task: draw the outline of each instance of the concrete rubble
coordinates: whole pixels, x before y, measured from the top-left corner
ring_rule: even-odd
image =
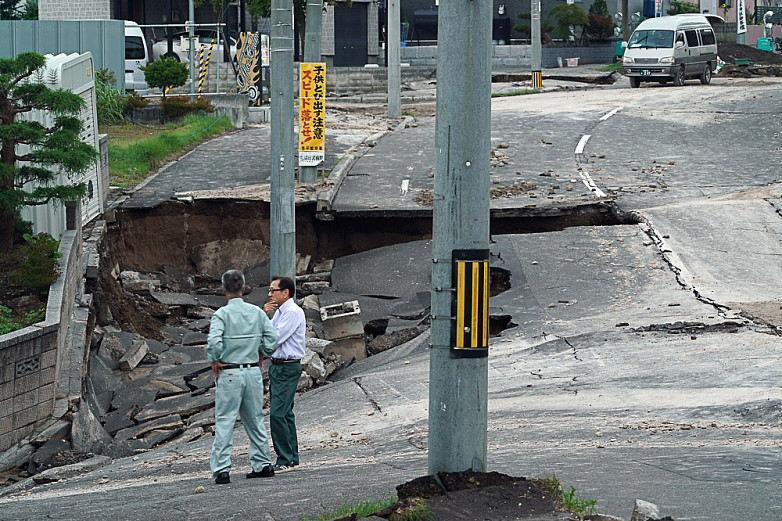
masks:
[[[121,330],[113,320],[110,308],[100,313],[90,341],[90,359],[85,383],[87,391],[85,399],[72,401],[67,414],[28,443],[22,444],[1,462],[4,469],[26,464],[21,476],[29,475],[37,478],[22,486],[30,487],[39,482],[57,481],[56,474],[50,472],[46,478],[37,477],[54,468],[90,460],[96,454],[113,458],[125,457],[159,447],[188,443],[214,434],[214,379],[206,357],[206,345],[211,315],[226,302],[217,280],[197,283],[192,275],[164,265],[159,272],[115,271],[114,275],[121,286],[124,298],[154,306],[155,314],[161,320],[161,340]],[[367,341],[374,342],[371,354],[380,352],[378,338],[385,339],[384,345],[398,345],[423,332],[424,328],[406,328],[390,337],[385,335],[389,319],[364,325],[360,302],[352,295],[341,295],[331,287],[331,273],[335,264],[333,260],[314,260],[309,256],[298,256],[297,263],[299,287],[297,293],[308,320],[307,344],[298,391],[303,392],[313,387],[328,384],[330,376],[341,368],[367,356]],[[250,286],[244,298],[260,307],[266,300],[265,286]],[[263,264],[246,268],[248,284],[269,284],[268,276],[261,275]],[[268,359],[263,367],[266,403],[268,407]],[[319,303],[325,292],[327,305]],[[223,268],[211,267],[214,273]],[[389,316],[385,308],[380,314]]]

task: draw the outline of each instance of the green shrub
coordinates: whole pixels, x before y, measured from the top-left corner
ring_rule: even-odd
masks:
[[[553,32],[556,36],[564,40],[569,40],[575,36],[571,28],[577,26],[586,26],[590,23],[586,13],[579,5],[562,3],[557,5],[550,10],[549,14],[553,16],[557,21],[557,26]]]
[[[166,90],[170,87],[178,87],[183,85],[187,82],[188,76],[187,66],[170,57],[167,57],[150,62],[146,67],[139,67],[145,74],[145,79],[150,87],[160,88],[163,93],[163,97],[165,100]]]
[[[95,76],[96,98],[96,106],[97,116],[99,124],[116,123],[122,120],[123,114],[123,109],[126,104],[126,97],[116,87],[116,82],[113,71],[103,68],[96,71]]]
[[[205,113],[215,111],[207,98],[198,98],[194,101],[190,102],[188,97],[181,96],[165,98],[164,105],[164,109],[167,116],[171,118],[176,118],[195,113]]]
[[[22,249],[23,260],[20,265],[11,275],[12,280],[16,285],[33,288],[44,294],[48,293],[48,288],[59,276],[58,258],[62,256],[58,251],[59,243],[48,234],[40,234],[36,236],[25,234],[24,239],[27,243]]]
[[[0,335],[1,335],[27,327],[41,321],[45,318],[46,309],[34,310],[27,312],[20,320],[14,320],[12,314],[12,310],[4,306],[0,305]]]

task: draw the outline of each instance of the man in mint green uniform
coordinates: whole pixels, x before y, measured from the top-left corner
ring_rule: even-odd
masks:
[[[217,484],[230,484],[231,454],[235,422],[238,413],[249,440],[249,453],[252,470],[246,478],[269,477],[275,475],[271,463],[269,445],[262,408],[263,398],[263,384],[261,372],[262,354],[270,354],[277,349],[278,333],[265,313],[258,307],[244,302],[242,298],[245,288],[245,280],[241,271],[232,270],[225,273],[222,278],[222,288],[227,300],[227,305],[217,310],[211,320],[208,338],[207,355],[216,379],[215,404],[215,435],[210,458],[210,468]]]

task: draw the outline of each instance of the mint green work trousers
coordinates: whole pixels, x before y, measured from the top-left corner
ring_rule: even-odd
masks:
[[[222,369],[216,384],[215,399],[215,436],[211,452],[210,465],[213,476],[221,472],[231,472],[231,454],[236,418],[238,414],[249,439],[249,453],[252,470],[258,472],[271,463],[269,446],[262,407],[263,401],[263,382],[259,367],[255,365],[249,368],[229,369]]]

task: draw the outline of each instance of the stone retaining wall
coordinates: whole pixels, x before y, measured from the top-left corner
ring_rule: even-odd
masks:
[[[74,302],[82,282],[81,256],[82,242],[80,225],[77,230],[68,230],[62,233],[59,250],[63,257],[59,258],[61,275],[50,288],[45,320],[27,328],[0,336],[0,452],[5,451],[33,432],[37,426],[49,419],[54,409],[59,362],[64,346]]]
[[[607,64],[612,62],[615,52],[615,44],[606,45],[597,45],[585,47],[555,46],[542,46],[542,68],[549,68],[558,67],[558,57],[562,58],[564,64],[567,58],[579,58],[579,64],[603,63]],[[492,68],[513,68],[529,70],[531,63],[531,45],[493,45],[492,50]],[[401,48],[401,61],[415,66],[422,65],[436,66],[437,46],[409,46]]]

